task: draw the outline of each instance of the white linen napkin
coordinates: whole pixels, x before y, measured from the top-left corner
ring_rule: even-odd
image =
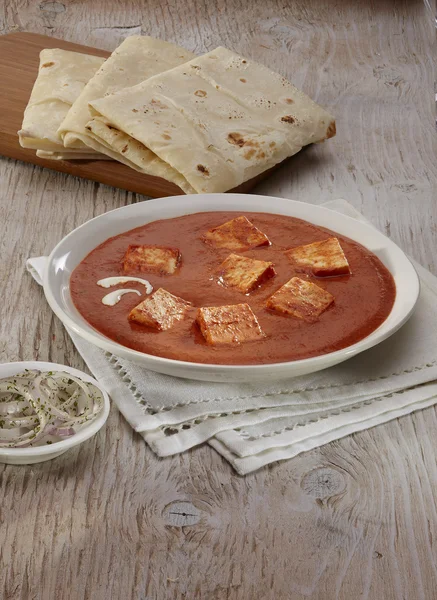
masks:
[[[437,278],[416,264],[421,281],[421,292],[417,308],[409,322],[391,338],[346,362],[318,373],[276,382],[233,384],[199,382],[176,378],[152,372],[100,350],[70,331],[70,336],[93,374],[105,387],[124,416],[159,456],[168,456],[185,450],[206,441],[226,458],[240,474],[245,474],[271,462],[287,458],[357,431],[380,424],[437,402],[437,351],[436,347],[437,321]],[[326,203],[325,207],[365,220],[352,206],[343,200]],[[44,257],[27,260],[27,268],[40,284],[45,263]]]

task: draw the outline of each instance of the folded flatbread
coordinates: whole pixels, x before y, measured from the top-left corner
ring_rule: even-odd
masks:
[[[146,36],[130,36],[116,49],[86,86],[72,107],[58,130],[66,148],[77,148],[79,144],[85,144],[96,151],[101,152],[141,172],[161,177],[185,187],[185,191],[193,191],[182,176],[167,163],[161,160],[152,152],[126,134],[107,124],[104,118],[94,124],[93,130],[86,128],[87,123],[92,117],[89,107],[89,102],[135,85],[153,76],[183,63],[193,58],[194,54],[173,44]],[[97,129],[99,135],[94,135]]]
[[[104,58],[58,49],[46,49],[41,51],[39,70],[24,116],[22,127],[18,133],[20,146],[43,151],[43,158],[79,158],[75,155],[80,152],[81,158],[96,158],[96,151],[90,149],[83,144],[76,149],[64,156],[64,148],[62,140],[57,131],[72,105],[90,79],[104,62]]]
[[[280,75],[261,65],[244,58],[224,48],[218,48],[209,53],[149,79],[137,85],[106,97],[90,101],[95,117],[87,126],[99,140],[98,120],[102,120],[141,144],[136,162],[140,161],[142,153],[152,151],[181,175],[196,192],[221,192],[231,189],[252,178],[299,151],[305,145],[335,136],[335,122],[332,116]],[[101,142],[113,146],[111,140],[106,138]]]
[[[108,156],[100,153],[93,153],[86,150],[82,152],[76,149],[72,149],[72,151],[67,150],[69,149],[64,149],[64,151],[55,152],[53,151],[37,150],[36,154],[38,157],[50,160],[108,160]]]

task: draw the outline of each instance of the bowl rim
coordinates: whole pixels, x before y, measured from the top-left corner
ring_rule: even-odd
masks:
[[[0,448],[0,456],[9,456],[32,457],[64,452],[70,448],[79,444],[85,441],[97,433],[104,425],[109,415],[110,407],[110,402],[109,395],[100,383],[91,376],[84,372],[67,365],[42,361],[21,361],[0,364],[0,378],[9,377],[9,375],[3,375],[3,370],[11,370],[16,374],[26,369],[32,370],[37,369],[43,371],[57,370],[58,371],[64,371],[95,385],[102,393],[104,401],[103,409],[96,419],[82,428],[76,433],[69,438],[47,445],[19,448]]]
[[[414,311],[420,292],[420,282],[416,269],[405,253],[391,240],[372,225],[326,207],[281,197],[246,194],[215,193],[209,194],[186,195],[157,198],[117,208],[92,218],[76,228],[62,238],[49,255],[43,278],[44,293],[51,308],[65,325],[87,341],[104,350],[128,360],[133,357],[138,358],[135,362],[139,364],[144,356],[151,363],[182,368],[203,370],[204,374],[216,374],[219,369],[221,373],[230,375],[244,371],[249,377],[251,373],[269,372],[285,369],[292,366],[297,368],[309,365],[315,366],[309,372],[320,370],[328,360],[331,366],[348,359],[380,343],[392,335],[406,323]],[[195,214],[199,212],[241,212],[241,210],[229,208],[215,209],[200,204],[205,197],[215,199],[219,197],[236,198],[240,201],[249,203],[248,210],[252,212],[265,212],[269,214],[279,214],[276,209],[266,210],[250,207],[250,203],[257,199],[263,200],[268,208],[268,202],[273,200],[292,205],[311,207],[322,213],[340,216],[343,221],[349,221],[352,226],[358,226],[372,235],[383,239],[391,250],[401,254],[406,265],[410,267],[410,283],[412,295],[409,308],[399,320],[389,329],[382,333],[380,330],[392,314],[394,306],[387,317],[380,326],[363,339],[345,348],[313,357],[291,361],[268,363],[232,365],[216,363],[202,363],[172,359],[138,351],[122,345],[105,336],[96,330],[89,332],[83,329],[58,303],[52,292],[49,280],[50,267],[60,247],[68,242],[79,231],[97,221],[121,212],[126,212],[144,206],[145,219],[147,219],[147,207],[159,205],[169,201],[190,202],[188,209],[184,214]],[[158,216],[146,221],[142,224],[146,224],[156,220],[176,217]],[[362,242],[355,240],[353,233],[349,238],[366,247]],[[335,232],[330,226],[318,224],[316,226],[325,227]],[[294,216],[311,222],[308,217]],[[285,216],[292,216],[285,213],[281,213]],[[136,227],[123,230],[128,231]],[[157,372],[164,372],[157,368]]]

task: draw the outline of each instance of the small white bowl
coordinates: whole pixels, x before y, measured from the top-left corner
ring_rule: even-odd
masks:
[[[65,325],[89,342],[106,351],[155,371],[179,377],[208,381],[226,382],[274,380],[307,374],[332,366],[348,359],[388,338],[404,324],[411,315],[418,298],[420,286],[416,271],[404,253],[390,240],[370,225],[323,207],[281,198],[230,193],[226,194],[201,194],[162,198],[134,204],[108,212],[87,222],[70,233],[56,246],[49,257],[43,280],[45,295],[52,309]],[[240,215],[249,211],[284,215],[300,218],[348,237],[364,246],[377,255],[394,277],[397,293],[393,308],[386,320],[371,334],[355,344],[340,350],[312,358],[280,363],[253,365],[229,365],[207,364],[175,360],[143,353],[126,347],[106,337],[91,326],[77,310],[71,298],[69,286],[71,273],[87,254],[107,239],[153,221],[206,211],[233,211]]]
[[[102,393],[104,401],[104,405],[102,410],[95,420],[88,424],[83,425],[77,433],[66,439],[48,445],[20,448],[0,448],[0,463],[19,465],[33,464],[50,460],[62,454],[71,448],[83,442],[91,437],[102,428],[108,418],[110,406],[109,396],[97,381],[85,373],[65,365],[46,362],[30,361],[19,362],[0,364],[0,379],[7,378],[22,372],[26,369],[30,370],[51,371],[64,371],[73,375],[97,387]]]

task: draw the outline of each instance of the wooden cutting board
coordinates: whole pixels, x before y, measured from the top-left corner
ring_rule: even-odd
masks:
[[[52,161],[39,158],[34,150],[22,148],[19,144],[17,132],[21,127],[23,115],[38,71],[40,51],[45,48],[58,48],[105,57],[109,56],[109,52],[42,35],[22,32],[0,36],[0,107],[0,155],[20,160],[95,181],[149,196],[159,197],[183,194],[178,186],[163,179],[139,173],[116,161]],[[266,178],[274,168],[232,190],[244,193],[250,191],[258,182]]]

